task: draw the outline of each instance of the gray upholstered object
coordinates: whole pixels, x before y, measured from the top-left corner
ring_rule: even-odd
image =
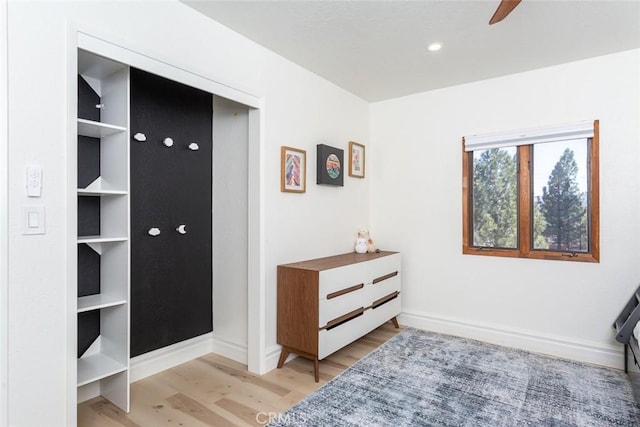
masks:
[[[406,329],[272,422],[269,426],[491,426],[640,426],[640,407],[636,403],[626,375],[621,371],[588,365],[460,338],[411,329]]]

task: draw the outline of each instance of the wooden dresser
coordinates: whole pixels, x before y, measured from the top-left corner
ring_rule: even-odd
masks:
[[[282,347],[278,368],[282,367],[290,352],[314,361],[315,381],[319,381],[318,361],[371,331],[390,319],[398,327],[396,318],[401,308],[401,254],[394,252],[383,251],[376,253],[351,253],[277,266],[277,341]]]

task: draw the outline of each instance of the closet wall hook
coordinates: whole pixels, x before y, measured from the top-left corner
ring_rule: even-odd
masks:
[[[199,145],[197,143],[193,142],[194,143],[190,143],[188,147],[190,150],[195,151],[199,149]]]
[[[163,144],[168,147],[172,147],[174,143],[173,139],[169,137],[168,137],[163,140]]]
[[[185,230],[186,225],[182,224],[176,228],[176,230],[177,232],[184,235],[185,234],[187,233],[186,228]]]
[[[137,141],[142,142],[146,141],[146,135],[143,133],[138,132],[132,137]]]
[[[160,229],[155,227],[148,229],[148,234],[154,237],[160,235]]]

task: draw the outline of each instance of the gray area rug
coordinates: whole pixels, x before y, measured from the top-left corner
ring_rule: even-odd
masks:
[[[270,423],[270,427],[283,426],[489,426],[640,426],[640,406],[636,403],[626,375],[621,371],[579,363],[461,338],[417,330],[409,328],[397,335]]]

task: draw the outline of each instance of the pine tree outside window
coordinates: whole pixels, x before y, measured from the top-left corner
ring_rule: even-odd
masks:
[[[463,140],[463,253],[468,254],[590,262],[599,262],[599,210],[598,121],[590,121],[539,129],[532,129],[498,134],[469,136]]]

